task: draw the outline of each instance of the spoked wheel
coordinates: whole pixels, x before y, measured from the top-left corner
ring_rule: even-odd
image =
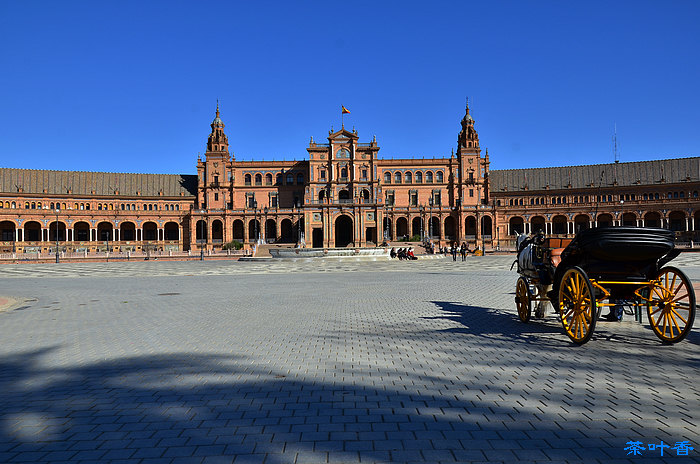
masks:
[[[522,322],[528,322],[531,316],[531,297],[527,280],[521,276],[518,280],[516,286],[516,294],[515,301],[519,317]]]
[[[694,321],[696,305],[695,293],[691,283],[687,276],[680,270],[674,267],[669,266],[661,269],[655,283],[651,284],[648,292],[647,313],[649,322],[657,337],[666,343],[675,343],[684,339],[690,331]]]
[[[572,267],[565,272],[559,286],[558,308],[565,332],[574,343],[583,344],[589,340],[593,333],[597,317],[596,302],[593,287],[585,272],[580,267]]]

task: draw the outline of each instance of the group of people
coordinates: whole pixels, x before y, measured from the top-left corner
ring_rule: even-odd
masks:
[[[393,258],[397,258],[400,260],[415,260],[419,259],[414,255],[413,247],[409,248],[399,248],[397,251],[396,248],[392,248],[390,252],[390,256],[393,260]]]
[[[461,255],[462,261],[466,261],[466,257],[469,250],[466,242],[462,242],[461,247],[457,242],[453,242],[450,248],[450,251],[453,257],[453,261],[457,261],[457,254],[460,253]]]

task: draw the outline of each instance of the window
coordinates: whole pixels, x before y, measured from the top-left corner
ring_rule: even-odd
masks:
[[[219,197],[218,199],[219,196],[218,193],[214,193],[214,201],[218,201]],[[157,210],[157,205],[156,208]]]
[[[405,175],[405,183],[412,183],[412,173],[410,172],[406,172]]]
[[[474,189],[469,189],[469,197],[472,197],[473,199],[474,195]]]
[[[409,200],[410,202],[410,206],[417,206],[418,204],[418,193],[416,192],[412,192],[411,191]]]
[[[214,175],[213,177],[213,181],[214,185],[218,185],[219,183],[219,177],[218,175]]]
[[[286,177],[286,181],[287,185],[293,185],[294,179],[293,175],[292,173],[288,173]]]
[[[443,173],[442,171],[438,171],[436,174],[436,182],[441,183],[442,183],[444,179],[443,177]]]
[[[431,171],[427,171],[429,172],[426,172],[426,183],[433,183],[433,174]]]
[[[248,195],[247,199],[248,207],[251,208],[255,208],[256,206],[255,198],[254,195]]]
[[[362,179],[367,179],[368,172],[367,169],[362,169],[361,172]]]
[[[394,179],[395,183],[399,184],[402,182],[402,178],[401,173],[397,171],[394,176]]]
[[[325,169],[321,169],[320,172],[320,178],[321,180],[325,180],[326,178],[326,171]]]
[[[265,177],[265,184],[269,186],[270,185],[272,185],[272,174],[268,173]]]
[[[471,182],[475,181],[474,180],[474,173],[470,171],[468,176],[468,180]]]
[[[391,173],[389,172],[385,172],[384,175],[384,182],[388,184],[392,183],[391,182]]]
[[[433,195],[434,201],[434,205],[440,206],[441,204],[441,193],[439,192],[434,192]]]
[[[392,192],[388,193],[387,192],[386,200],[386,204],[389,206],[393,206],[394,204],[394,193]]]
[[[102,204],[98,204],[98,211],[101,210],[102,210]]]
[[[348,177],[348,171],[347,167],[342,167],[340,173],[341,180],[342,179],[347,179]]]
[[[422,183],[422,173],[423,172],[419,171],[415,173],[415,182],[418,183]]]
[[[244,179],[245,185],[247,185],[247,186],[251,185],[251,179],[252,179],[250,174],[245,174]]]
[[[279,173],[276,175],[276,179],[275,181],[276,185],[282,185],[283,181],[283,177],[281,173]]]
[[[273,208],[277,208],[278,206],[278,200],[277,195],[271,195],[270,200],[270,207]]]
[[[255,177],[255,185],[257,186],[261,186],[262,184],[262,175],[260,174],[256,174]]]
[[[298,173],[300,174],[297,174],[297,184],[299,185],[303,185],[304,183],[304,175],[302,173]]]

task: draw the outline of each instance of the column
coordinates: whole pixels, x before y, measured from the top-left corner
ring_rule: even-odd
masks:
[[[95,241],[97,240],[96,233],[96,229],[92,228],[90,230],[90,237],[89,241]]]

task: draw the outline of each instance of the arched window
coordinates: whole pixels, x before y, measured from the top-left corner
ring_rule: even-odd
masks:
[[[394,175],[394,179],[395,183],[400,184],[402,181],[402,177],[400,172],[398,170]]]
[[[298,173],[300,174],[297,174],[297,185],[303,185],[304,183],[304,176],[302,173]]]
[[[286,181],[287,185],[292,185],[294,181],[294,178],[292,173],[288,173],[286,177]]]
[[[427,171],[426,174],[426,183],[433,183],[433,174],[431,171]]]
[[[415,182],[418,183],[422,183],[422,173],[423,172],[419,171],[415,173]]]
[[[443,172],[441,171],[437,171],[436,176],[436,182],[441,183],[444,181]]]
[[[412,174],[409,170],[409,172],[406,172],[404,178],[405,176],[405,183],[412,183]]]
[[[268,185],[272,185],[272,174],[268,173],[265,177],[265,184]]]
[[[388,184],[392,183],[391,182],[391,173],[389,172],[385,172],[384,175],[384,182]]]
[[[340,175],[341,179],[347,179],[348,177],[348,171],[347,167],[343,166],[340,171]]]
[[[154,204],[154,206],[153,210],[156,211],[158,210],[158,205],[156,204]]]
[[[251,179],[252,179],[250,174],[245,174],[244,179],[245,185],[251,185]]]
[[[262,185],[262,175],[260,174],[256,174],[255,177],[255,185],[258,186]]]
[[[98,204],[98,211],[101,211],[102,209],[102,204]]]
[[[276,185],[282,185],[283,179],[283,177],[281,173],[277,173],[279,174],[276,174],[276,179],[275,181]]]

